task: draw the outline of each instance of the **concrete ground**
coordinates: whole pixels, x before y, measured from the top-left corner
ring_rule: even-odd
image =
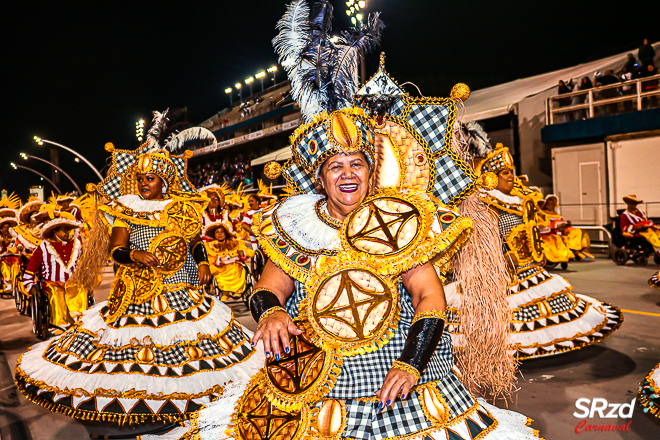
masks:
[[[614,304],[624,310],[625,321],[622,327],[603,343],[581,350],[548,358],[528,361],[521,365],[518,391],[508,407],[535,419],[533,425],[547,440],[592,439],[618,439],[635,440],[660,438],[660,420],[643,413],[636,401],[632,419],[600,419],[598,415],[587,422],[594,424],[625,424],[630,421],[630,430],[626,432],[593,432],[575,433],[576,427],[582,419],[573,416],[577,399],[605,398],[610,403],[628,403],[637,396],[637,387],[642,378],[660,361],[660,341],[657,336],[660,325],[660,291],[648,287],[647,280],[659,266],[635,267],[630,264],[620,268],[605,258],[590,262],[572,263],[567,271],[556,271],[567,278],[574,286],[577,293],[589,295]],[[90,434],[109,434],[142,431],[145,427],[116,429],[112,426],[89,422],[81,422],[46,410],[25,400],[17,391],[13,383],[13,370],[18,356],[37,341],[31,332],[31,323],[28,317],[17,315],[12,299],[1,299],[0,304],[0,440],[73,440],[89,438]],[[244,306],[235,303],[233,307],[238,320],[253,330],[254,324]],[[97,293],[97,301],[105,300],[113,274],[109,271],[104,274],[104,281]]]

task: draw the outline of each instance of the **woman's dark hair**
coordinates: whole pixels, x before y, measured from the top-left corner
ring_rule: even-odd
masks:
[[[248,199],[253,198],[259,203],[261,203],[261,198],[256,194],[250,194],[248,198]]]

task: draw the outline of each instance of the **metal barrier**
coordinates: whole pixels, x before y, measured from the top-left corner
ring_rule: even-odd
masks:
[[[647,102],[649,106],[658,107],[656,96],[660,96],[660,89],[657,85],[660,81],[660,74],[653,76],[622,82],[610,85],[597,87],[549,97],[546,101],[546,125],[567,122],[566,120],[558,120],[560,115],[572,115],[580,111],[578,119],[592,118],[596,116],[597,110],[601,110],[605,114],[616,114],[628,112],[635,110],[642,110],[643,102]],[[578,96],[583,103],[567,105],[561,105],[559,101],[565,99],[572,99]],[[618,106],[620,102],[632,102],[627,110],[624,104],[624,111],[620,112]],[[607,97],[609,91],[620,96],[614,97]],[[633,110],[633,102],[637,103]],[[605,109],[601,108],[605,106],[611,106]],[[649,91],[642,91],[646,87]]]
[[[591,248],[608,249],[608,256],[611,257],[613,252],[612,236],[609,230],[602,226],[583,226],[575,225],[574,227],[584,230],[593,230],[597,231],[604,232],[607,237],[606,244],[591,243]]]

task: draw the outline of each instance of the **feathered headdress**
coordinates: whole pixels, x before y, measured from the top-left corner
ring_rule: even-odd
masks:
[[[198,140],[211,140],[215,143],[216,139],[211,131],[202,127],[192,127],[177,133],[169,130],[170,118],[168,117],[169,109],[163,112],[153,111],[153,115],[152,125],[148,131],[146,143],[140,148],[140,153],[144,153],[156,150],[166,150],[172,152],[179,150],[187,141]]]
[[[310,5],[309,0],[296,0],[288,6],[286,13],[276,26],[280,33],[272,40],[280,62],[284,67],[291,82],[292,96],[301,107],[301,114],[305,122],[310,122],[314,116],[324,111],[328,113],[350,106],[357,89],[357,67],[363,53],[368,53],[380,43],[381,33],[384,26],[379,17],[379,13],[370,14],[364,22],[360,22],[348,32],[344,31],[334,37],[330,36],[333,7],[327,0],[315,1]]]

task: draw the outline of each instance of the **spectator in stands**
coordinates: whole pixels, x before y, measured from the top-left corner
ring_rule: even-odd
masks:
[[[621,82],[625,85],[621,86],[622,95],[627,96],[632,95],[636,93],[636,85],[632,84],[625,84],[627,82],[633,79],[632,73],[631,69],[630,71],[627,62],[622,69],[622,73],[620,77]],[[632,111],[632,106],[633,102],[629,100],[623,102],[624,112],[628,112]]]
[[[645,81],[643,81],[641,85],[642,93],[658,90],[659,82],[657,78],[656,79]],[[650,64],[651,65],[646,65],[644,69],[642,69],[641,77],[645,78],[653,76],[658,75],[658,69],[654,65]],[[642,106],[644,109],[649,108],[654,108],[658,106],[657,101],[657,94],[652,96],[646,97],[643,99]]]
[[[614,71],[612,69],[608,69],[604,75],[599,76],[597,80],[599,86],[605,86],[614,84],[619,83],[619,79],[614,75]],[[600,91],[600,99],[609,99],[617,97],[619,94],[618,88],[611,88]],[[617,113],[617,103],[605,105],[605,114],[611,115]]]
[[[640,61],[641,67],[643,69],[650,65],[654,65],[655,50],[651,44],[649,44],[647,39],[645,39],[642,45],[638,50],[638,57]]]
[[[571,92],[571,88],[561,79],[558,84],[558,95],[566,94]],[[556,101],[559,108],[563,107],[570,106],[572,101],[570,97],[565,98],[561,98]],[[564,112],[566,113],[559,113],[559,122],[565,122],[570,121],[571,117],[570,113]]]
[[[623,68],[624,69],[626,69],[628,73],[632,74],[636,67],[637,61],[635,57],[632,53],[628,53],[627,56],[626,62]]]
[[[593,86],[590,77],[583,77],[580,81],[579,85],[575,87],[573,91],[584,91],[592,88]],[[576,105],[583,104],[587,102],[588,94],[583,94],[579,95],[575,95],[572,100],[572,105]],[[588,109],[582,109],[574,112],[573,118],[576,120],[585,119],[588,117]]]

